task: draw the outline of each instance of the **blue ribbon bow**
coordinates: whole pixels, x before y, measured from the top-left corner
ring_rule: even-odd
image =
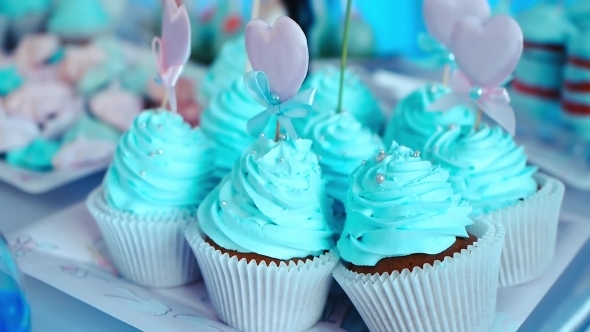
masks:
[[[298,139],[291,120],[293,118],[299,118],[307,116],[312,110],[312,106],[315,95],[316,89],[314,88],[307,89],[298,93],[286,101],[281,102],[279,96],[271,92],[269,82],[266,74],[261,71],[252,71],[244,75],[244,81],[246,88],[257,103],[265,107],[266,109],[249,120],[247,124],[247,130],[250,135],[256,137],[264,131],[271,117],[275,116],[278,120],[280,124],[293,139]]]
[[[455,66],[455,61],[453,53],[448,50],[445,46],[427,34],[420,34],[418,38],[418,44],[421,49],[430,55],[428,58],[422,59],[416,61],[418,65],[431,69],[435,69],[443,67],[450,64],[453,69]]]

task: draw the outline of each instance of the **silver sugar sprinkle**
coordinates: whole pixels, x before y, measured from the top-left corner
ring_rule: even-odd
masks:
[[[419,151],[414,151],[413,156],[413,157],[417,158],[421,156],[421,152]]]
[[[376,175],[375,180],[378,184],[383,184],[381,183],[385,182],[385,175],[380,173]]]
[[[159,149],[161,150],[158,150],[158,154],[161,155],[163,154],[163,150]]]
[[[284,162],[284,158],[280,158],[279,161],[280,162]]]
[[[257,154],[257,152],[258,151],[254,150],[252,151],[251,152],[252,156],[253,155]]]
[[[140,173],[140,176],[145,176],[146,172],[144,171],[140,171],[139,175]]]
[[[226,201],[222,201],[221,203],[224,207],[225,205],[226,207],[227,203]]]

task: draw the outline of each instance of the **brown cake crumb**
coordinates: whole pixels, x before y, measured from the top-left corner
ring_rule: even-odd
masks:
[[[425,264],[434,264],[435,261],[443,261],[445,257],[452,257],[454,253],[459,252],[477,241],[477,237],[471,235],[467,238],[457,238],[456,242],[448,249],[436,255],[420,254],[413,254],[408,256],[398,257],[393,257],[385,258],[379,261],[376,266],[359,266],[349,263],[344,264],[346,268],[354,272],[365,274],[379,274],[388,273],[390,274],[396,271],[400,272],[407,267],[410,271],[415,267],[421,267]]]
[[[295,258],[288,260],[282,260],[254,253],[243,253],[232,250],[225,249],[214,242],[211,238],[207,237],[204,241],[215,249],[220,251],[223,254],[227,253],[231,257],[237,256],[238,260],[244,259],[248,262],[254,260],[258,264],[265,262],[268,267],[272,261],[278,266],[279,266],[281,262],[285,262],[288,265],[290,261],[292,261],[297,264],[301,261],[312,260],[316,257],[312,256],[308,256],[303,258]]]

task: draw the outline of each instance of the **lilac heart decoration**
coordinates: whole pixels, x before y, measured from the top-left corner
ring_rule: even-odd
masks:
[[[423,7],[423,14],[426,26],[429,34],[441,43],[448,47],[450,46],[451,35],[454,26],[457,21],[464,17],[471,16],[484,20],[489,18],[491,14],[491,9],[487,0],[424,0]]]
[[[459,68],[472,84],[482,87],[496,87],[501,85],[511,74],[515,68],[522,54],[523,48],[523,36],[521,28],[515,20],[505,15],[497,15],[483,22],[477,18],[471,17],[461,19],[454,27],[451,39],[451,48],[455,56],[456,61]]]
[[[272,27],[262,20],[255,20],[248,23],[245,30],[246,50],[253,70],[266,72],[271,91],[279,96],[279,101],[284,101],[295,95],[299,90],[307,73],[309,60],[307,41],[306,37],[299,25],[289,17],[283,16],[275,20]]]

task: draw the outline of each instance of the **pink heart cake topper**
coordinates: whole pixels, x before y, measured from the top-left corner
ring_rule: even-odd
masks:
[[[307,74],[309,59],[307,40],[305,35],[297,23],[288,17],[282,16],[275,21],[272,27],[262,20],[253,20],[247,24],[245,34],[247,54],[253,70],[265,72],[272,92],[278,95],[280,101],[284,101],[295,95],[299,90]]]
[[[491,14],[491,9],[487,0],[424,0],[423,7],[423,14],[426,26],[429,34],[441,43],[448,47],[450,46],[451,36],[455,23],[462,18],[470,16],[483,20],[489,18]]]
[[[511,74],[515,68],[522,54],[523,48],[523,33],[517,22],[509,16],[503,15],[497,15],[485,21],[472,17],[463,18],[456,23],[451,38],[451,48],[458,66],[471,83],[483,88],[500,86]]]

